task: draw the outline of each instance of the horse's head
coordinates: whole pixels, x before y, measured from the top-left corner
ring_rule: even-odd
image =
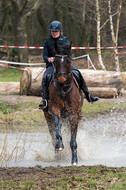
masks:
[[[55,58],[55,63],[56,73],[56,77],[60,85],[63,86],[63,85],[68,78],[70,77],[71,73],[71,62],[70,55],[71,47],[72,43],[70,43],[70,45],[66,47],[61,47],[61,48],[55,44],[55,53],[56,51]]]

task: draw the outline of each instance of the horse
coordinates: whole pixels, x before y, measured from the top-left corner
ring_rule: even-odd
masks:
[[[71,42],[70,44],[65,50],[65,52],[60,50],[62,49],[56,45],[55,46],[55,50],[56,56],[55,54],[54,76],[52,80],[49,85],[49,94],[48,111],[45,111],[44,113],[49,130],[53,140],[55,139],[55,149],[56,151],[60,151],[64,149],[64,148],[61,131],[61,122],[62,116],[64,116],[65,115],[61,113],[67,113],[67,117],[69,121],[71,134],[70,145],[72,153],[72,165],[77,165],[78,161],[77,156],[77,144],[76,139],[79,120],[80,118],[81,108],[83,104],[83,95],[78,86],[76,79],[75,79],[71,70],[71,60],[69,55],[71,50]]]

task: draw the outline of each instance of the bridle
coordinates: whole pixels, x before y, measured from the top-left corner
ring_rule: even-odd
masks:
[[[74,80],[73,79],[73,75],[70,71],[69,73],[67,72],[58,72],[56,75],[56,67],[54,71],[55,71],[55,76],[53,80],[54,81],[54,85],[55,87],[63,98],[64,102],[65,100],[66,95],[70,92],[71,88],[72,90]],[[65,78],[65,80],[63,84],[63,87],[61,87],[59,82],[58,79],[60,76],[64,76]],[[64,55],[56,54],[55,57],[60,57],[62,62],[64,61],[64,57],[65,58],[70,55]],[[70,77],[71,75],[72,77],[72,79],[70,83],[68,84],[67,85],[67,81]],[[69,88],[65,91],[64,92],[63,88],[67,88],[65,87]]]
[[[56,75],[57,81],[60,76],[64,76],[66,80],[67,82],[67,80],[71,75],[71,73],[69,72],[58,72]],[[68,57],[68,55],[64,55],[56,54],[55,57],[60,57],[61,58],[61,62],[63,62],[65,57]],[[55,72],[56,74],[56,71]]]

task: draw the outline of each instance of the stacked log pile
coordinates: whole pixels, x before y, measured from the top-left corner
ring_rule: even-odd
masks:
[[[83,75],[91,93],[92,94],[95,96],[98,96],[102,98],[109,98],[116,97],[121,94],[121,90],[123,87],[122,75],[119,72],[98,70],[81,70],[81,72]]]
[[[125,79],[126,73],[122,73],[111,71],[92,70],[84,69],[80,69],[80,71],[82,74],[92,95],[97,96],[98,96],[101,98],[108,98],[117,97],[121,92],[122,88],[126,88],[126,77]],[[20,83],[20,94],[23,95],[41,96],[41,84],[43,73],[43,68],[28,68],[27,71],[22,71]]]

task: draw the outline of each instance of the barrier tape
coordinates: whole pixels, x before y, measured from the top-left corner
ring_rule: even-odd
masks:
[[[0,91],[8,91],[19,90],[21,88],[14,88],[10,89],[12,88],[8,88],[6,89],[0,89]]]
[[[5,64],[0,64],[0,66],[7,67],[7,68],[11,68],[21,70],[30,71],[34,71],[32,69],[24,68],[20,68],[12,66],[9,66]],[[39,72],[44,72],[42,71],[46,68],[42,69],[44,68],[39,69],[41,70],[35,69]]]
[[[126,52],[121,52],[117,53],[113,53],[116,55],[121,55],[126,54]]]
[[[125,49],[126,47],[126,46],[120,46],[116,47],[117,46],[113,47],[99,47],[101,48],[97,47],[72,47],[72,49],[85,49],[89,50],[92,49],[90,50],[95,49]],[[36,47],[32,46],[34,47],[26,46],[14,46],[0,45],[1,48],[15,48],[28,49],[43,49],[43,47]]]
[[[0,64],[0,66],[7,67],[7,68],[11,68],[21,70],[33,71],[32,70],[27,68],[28,69],[24,68],[25,69],[16,67],[6,65],[4,64]]]
[[[0,60],[0,63],[4,63],[16,65],[26,65],[30,66],[28,65],[32,66],[39,65],[43,65],[43,63],[24,63],[14,62],[10,61]]]

